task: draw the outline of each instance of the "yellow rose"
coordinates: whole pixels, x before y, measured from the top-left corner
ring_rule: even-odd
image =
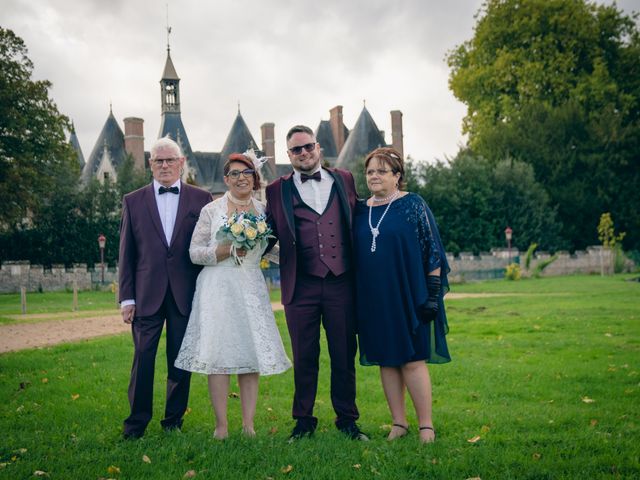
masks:
[[[240,223],[235,223],[231,225],[230,229],[232,234],[236,236],[242,233],[242,232],[244,228],[242,224]]]
[[[257,231],[255,228],[251,227],[247,227],[245,231],[245,234],[248,239],[251,240],[255,239],[257,235]]]
[[[258,233],[262,234],[266,231],[267,227],[267,225],[265,221],[261,221],[257,223],[257,227]]]

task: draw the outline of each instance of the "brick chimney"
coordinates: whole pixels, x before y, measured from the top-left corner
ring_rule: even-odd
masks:
[[[125,151],[133,157],[134,161],[134,167],[139,170],[143,171],[145,166],[144,157],[144,148],[143,119],[134,117],[129,117],[124,119],[125,133]]]
[[[336,147],[337,154],[339,155],[343,147],[345,142],[344,127],[342,110],[343,106],[339,105],[334,107],[330,111],[330,123],[331,129],[335,143]]]
[[[392,145],[401,155],[404,159],[403,144],[403,133],[402,116],[402,112],[398,110],[390,111],[391,115],[392,137]]]
[[[262,150],[267,157],[271,157],[268,161],[268,163],[272,173],[275,175],[276,170],[275,163],[275,137],[274,133],[275,123],[265,123],[261,125],[262,146]]]

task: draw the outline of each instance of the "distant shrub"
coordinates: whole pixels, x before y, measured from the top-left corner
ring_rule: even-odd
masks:
[[[545,269],[551,264],[557,260],[558,256],[559,255],[555,254],[549,258],[538,263],[535,268],[534,273],[534,277],[539,277],[544,270]]]
[[[519,280],[521,277],[521,270],[519,265],[515,263],[511,263],[506,267],[505,274],[505,278],[508,280],[513,280],[511,281]]]
[[[534,251],[535,251],[538,246],[538,244],[536,243],[532,243],[528,248],[526,253],[525,262],[525,270],[529,270]]]

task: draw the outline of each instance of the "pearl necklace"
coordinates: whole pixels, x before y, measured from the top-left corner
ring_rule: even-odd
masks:
[[[241,206],[248,206],[252,204],[252,199],[251,197],[246,200],[241,200],[236,198],[228,191],[227,190],[226,194],[228,201],[230,201],[236,205]]]
[[[382,198],[378,198],[374,196],[371,197],[372,201],[377,203],[381,203],[389,200],[396,195],[397,195],[398,192],[397,189],[394,193],[386,197]]]
[[[399,190],[395,190],[397,191],[386,199],[390,200],[385,209],[376,226],[373,227],[371,218],[372,214],[372,207],[373,201],[369,208],[369,214],[368,218],[370,231],[371,231],[372,237],[371,251],[372,253],[376,251],[376,238],[380,233],[379,228],[392,203],[398,196],[400,192]]]

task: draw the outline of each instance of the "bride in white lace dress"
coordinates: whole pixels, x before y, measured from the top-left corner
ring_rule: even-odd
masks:
[[[250,251],[238,250],[236,254],[244,260],[239,267],[230,253],[231,244],[219,244],[216,239],[216,233],[224,222],[225,217],[236,211],[249,211],[259,214],[264,213],[264,206],[251,196],[255,186],[259,188],[259,178],[251,159],[245,155],[231,154],[224,167],[224,180],[229,190],[225,195],[203,207],[194,231],[189,251],[192,262],[205,266],[198,277],[189,322],[175,366],[184,370],[207,374],[209,389],[216,419],[214,438],[223,439],[228,436],[227,405],[230,374],[237,374],[240,390],[244,435],[255,436],[253,423],[257,400],[259,375],[270,375],[286,371],[292,365],[286,355],[272,310],[268,290],[259,265],[264,250],[258,247]]]

